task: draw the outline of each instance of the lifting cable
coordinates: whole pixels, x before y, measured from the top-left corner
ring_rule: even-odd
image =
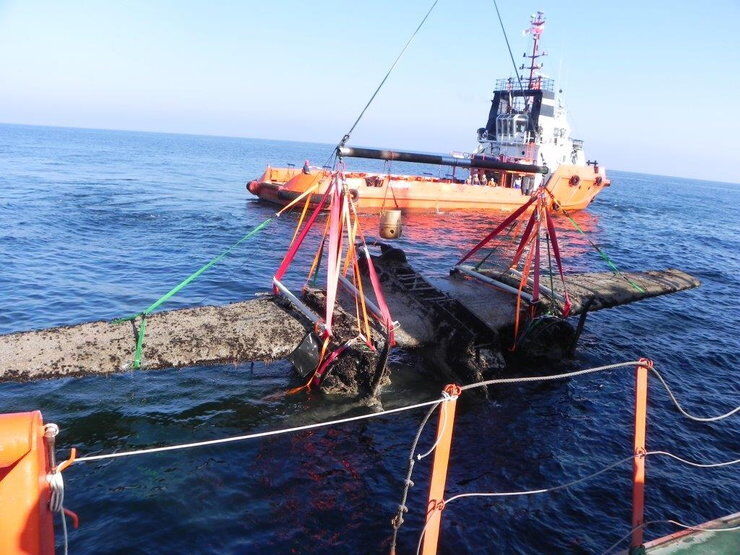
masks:
[[[434,0],[424,16],[416,28],[408,39],[395,59],[360,113],[348,131],[343,137],[338,146],[343,146],[346,142],[370,106],[409,46],[415,37],[427,20],[438,3],[439,0]]]
[[[496,0],[493,0],[494,7],[496,12],[506,44],[508,51],[518,83],[524,97],[524,89],[523,85],[518,69],[516,62],[514,58],[505,27],[502,20],[498,5]]]
[[[111,323],[117,324],[128,321],[132,322],[136,340],[134,358],[132,366],[135,370],[141,367],[146,326],[146,317],[197,278],[204,272],[220,261],[236,247],[240,244],[260,231],[283,213],[289,210],[301,200],[306,199],[297,227],[290,244],[295,242],[299,230],[308,209],[312,195],[320,185],[320,177],[324,175],[323,167],[329,167],[336,164],[336,159],[339,147],[346,143],[352,133],[384,85],[397,64],[436,6],[439,0],[434,1],[416,28],[406,42],[366,104],[348,131],[342,138],[337,146],[328,157],[327,161],[306,190],[281,209],[273,216],[262,222],[218,256],[210,261],[177,285],[147,308],[132,316],[115,319]],[[136,325],[136,319],[142,320],[137,329]]]

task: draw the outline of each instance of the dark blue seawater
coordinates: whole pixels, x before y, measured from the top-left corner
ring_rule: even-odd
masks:
[[[265,164],[323,162],[330,150],[326,145],[243,139],[1,125],[0,140],[0,333],[122,316],[140,310],[274,211],[252,200],[243,183],[260,174]],[[66,474],[66,505],[79,513],[83,526],[70,534],[71,552],[382,552],[387,548],[409,447],[422,414],[404,413],[370,421],[271,439],[73,466]],[[703,280],[699,289],[590,315],[576,360],[559,369],[581,368],[651,356],[689,410],[704,415],[722,413],[738,403],[740,231],[740,188],[736,185],[611,171],[612,184],[578,220],[623,269],[679,267]],[[104,377],[0,385],[0,413],[37,409],[62,428],[61,447],[94,453],[217,438],[358,414],[365,410],[347,401],[297,396],[276,400],[264,398],[293,384],[287,362],[128,373]],[[492,402],[462,401],[454,441],[447,495],[471,491],[508,491],[552,486],[586,474],[630,454],[634,377],[630,369],[547,385],[503,388]],[[442,540],[443,552],[600,552],[629,530],[631,498],[629,463],[574,489],[542,496],[461,500],[445,509]],[[648,461],[647,520],[671,518],[695,524],[739,510],[736,469],[697,470],[660,457]],[[165,308],[238,301],[267,289],[296,219],[290,214],[205,274]],[[694,460],[717,461],[738,458],[737,417],[715,424],[692,423],[678,415],[657,383],[651,383],[648,448],[669,450]],[[499,217],[434,214],[409,217],[401,244],[417,267],[441,273]],[[395,359],[394,383],[382,395],[386,409],[433,398],[440,389],[413,360]],[[414,552],[425,506],[428,464],[418,464],[407,522],[401,533],[401,552]],[[562,232],[570,268],[602,270],[604,265],[575,232]],[[649,528],[648,538],[669,532],[669,527]],[[365,228],[374,230],[378,222],[370,217]]]

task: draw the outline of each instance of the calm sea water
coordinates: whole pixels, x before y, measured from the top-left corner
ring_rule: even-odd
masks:
[[[330,149],[325,145],[242,139],[1,125],[0,140],[0,333],[122,316],[140,310],[274,211],[248,195],[243,184],[260,173],[265,165],[324,161]],[[404,413],[370,421],[271,439],[73,466],[66,474],[66,505],[79,513],[83,526],[70,534],[71,552],[382,552],[387,548],[409,447],[422,414]],[[740,186],[611,171],[613,183],[578,220],[623,269],[679,267],[703,280],[699,289],[590,315],[576,360],[560,368],[581,368],[649,356],[670,382],[686,407],[697,414],[717,414],[737,405],[739,350]],[[287,362],[144,372],[19,384],[0,384],[0,413],[36,409],[61,427],[60,446],[95,453],[216,438],[358,414],[365,410],[347,401],[296,396],[274,401],[264,398],[293,384]],[[629,370],[542,386],[506,387],[492,402],[461,402],[448,484],[448,494],[541,488],[569,481],[630,454],[633,377]],[[631,502],[630,467],[627,463],[582,486],[555,494],[507,499],[468,499],[451,504],[444,513],[442,552],[599,552],[628,532]],[[734,469],[697,470],[659,457],[648,461],[647,518],[698,523],[739,510],[737,473]],[[167,308],[233,302],[267,289],[296,219],[290,214],[184,291]],[[736,417],[717,424],[700,424],[681,419],[657,384],[651,384],[648,448],[670,450],[693,460],[718,461],[737,458],[740,447]],[[433,214],[408,218],[401,244],[417,267],[442,273],[497,217]],[[396,357],[393,383],[382,396],[386,408],[433,398],[440,386],[412,360]],[[400,551],[414,552],[426,498],[428,465],[418,464]],[[605,269],[601,261],[574,232],[562,232],[572,269]],[[649,528],[648,538],[669,532],[669,527]],[[374,230],[377,223],[371,216],[365,226]]]

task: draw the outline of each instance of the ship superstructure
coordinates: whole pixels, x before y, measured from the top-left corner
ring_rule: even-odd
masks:
[[[548,53],[540,51],[540,40],[546,23],[542,11],[531,18],[531,25],[527,32],[532,36],[532,51],[523,55],[529,59],[529,65],[521,65],[522,75],[497,80],[488,120],[485,127],[478,129],[478,146],[475,153],[495,158],[503,161],[547,166],[552,172],[562,164],[587,165],[582,141],[572,138],[562,91],[556,90],[554,80],[539,73],[543,66],[539,60]]]
[[[524,55],[528,60],[513,77],[497,80],[486,126],[478,129],[478,145],[472,153],[454,152],[450,155],[351,147],[342,140],[335,151],[338,157],[360,157],[387,161],[388,173],[375,173],[344,171],[343,176],[360,210],[400,209],[405,211],[484,210],[510,211],[524,204],[544,185],[549,192],[549,200],[556,209],[578,210],[587,207],[601,190],[609,185],[604,168],[586,161],[581,141],[572,138],[562,94],[552,79],[542,75],[540,40],[546,22],[541,11],[532,17],[528,32],[532,37],[532,50]],[[307,191],[323,194],[331,183],[331,172],[305,163],[303,169],[267,167],[263,175],[247,184],[249,191],[264,200],[284,205],[293,202]],[[390,162],[407,162],[452,167],[452,174],[435,178],[429,173],[414,175],[390,173]]]

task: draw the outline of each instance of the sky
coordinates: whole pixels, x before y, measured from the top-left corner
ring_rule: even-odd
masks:
[[[8,123],[218,135],[336,143],[347,130],[433,0],[309,1],[150,0],[146,1],[0,0],[0,122]],[[575,136],[584,140],[587,157],[615,169],[740,183],[739,38],[740,0],[640,1],[498,0],[517,64],[530,41],[522,34],[535,10],[544,11],[548,21],[543,39],[545,71],[564,91]],[[485,125],[495,78],[512,76],[512,66],[491,0],[441,0],[352,136],[351,144],[441,152],[473,149],[476,129]]]

